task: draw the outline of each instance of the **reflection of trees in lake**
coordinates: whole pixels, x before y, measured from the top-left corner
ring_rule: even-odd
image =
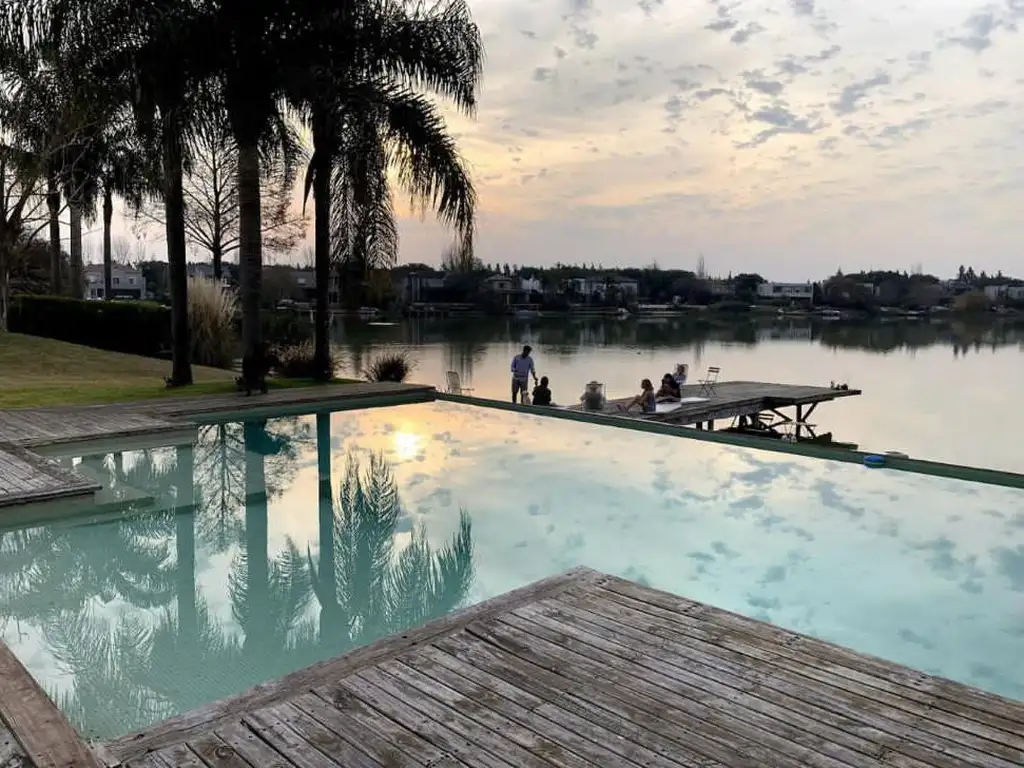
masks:
[[[227,575],[229,615],[213,610],[197,585],[197,542],[209,552],[217,549],[199,530],[205,504],[213,502],[195,482],[199,474],[197,447],[179,446],[174,462],[164,462],[159,480],[172,500],[169,509],[83,527],[44,526],[0,535],[4,567],[0,574],[0,613],[28,622],[27,630],[40,639],[70,682],[51,693],[83,735],[105,740],[248,687],[448,611],[466,599],[473,573],[471,527],[466,513],[449,545],[434,550],[419,526],[405,543],[395,531],[403,511],[390,466],[380,457],[370,458],[363,471],[351,455],[337,495],[332,492],[329,415],[318,418],[318,464],[321,482],[319,551],[316,557],[287,539],[280,553],[269,553],[267,510],[269,469],[281,447],[263,422],[243,425],[243,528]]]
[[[975,318],[876,319],[824,321],[817,318],[753,314],[730,315],[711,311],[666,318],[618,319],[567,315],[532,319],[528,325],[509,322],[506,318],[440,319],[413,319],[391,329],[373,329],[353,325],[345,338],[361,350],[380,343],[402,343],[417,346],[445,344],[446,364],[455,371],[463,354],[468,354],[473,364],[481,361],[476,351],[485,352],[488,344],[519,345],[528,333],[530,342],[540,351],[567,356],[592,347],[638,347],[646,349],[692,347],[698,357],[707,343],[755,345],[765,341],[792,340],[818,343],[831,348],[845,347],[880,352],[943,345],[952,346],[957,354],[968,349],[993,348],[1024,343],[1024,323],[1020,319],[991,316]]]

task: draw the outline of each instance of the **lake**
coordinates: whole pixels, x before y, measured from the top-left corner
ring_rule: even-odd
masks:
[[[897,450],[919,458],[1024,472],[1024,453],[1019,444],[1024,431],[1024,408],[1018,397],[1024,377],[1024,321],[901,320],[897,321],[813,321],[801,318],[731,319],[662,318],[646,320],[554,317],[525,322],[509,319],[408,320],[391,326],[339,321],[333,332],[342,353],[342,374],[358,376],[364,365],[386,348],[406,349],[417,362],[411,380],[443,387],[447,370],[457,371],[473,395],[510,400],[510,359],[527,343],[533,346],[538,375],[549,375],[556,404],[575,404],[587,380],[602,381],[609,398],[637,393],[641,377],[657,380],[678,362],[689,363],[691,381],[701,378],[708,365],[721,366],[721,380],[744,380],[828,386],[831,380],[862,389],[864,395],[821,405],[812,417],[820,432],[832,431],[836,440],[858,443],[862,450]]]

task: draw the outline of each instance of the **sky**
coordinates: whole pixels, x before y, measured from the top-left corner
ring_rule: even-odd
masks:
[[[779,280],[804,280],[864,268],[923,270],[948,277],[963,263],[991,272],[1024,273],[1019,257],[1024,239],[1024,101],[1018,95],[1024,85],[1024,0],[770,0],[469,0],[488,52],[476,119],[453,116],[449,122],[473,170],[480,198],[477,256],[487,263],[550,265],[556,262],[694,269],[701,254],[711,275],[754,271]],[[400,262],[438,263],[451,234],[403,211]]]

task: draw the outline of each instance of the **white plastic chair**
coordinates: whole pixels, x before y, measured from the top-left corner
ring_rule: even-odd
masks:
[[[457,371],[449,371],[446,373],[447,387],[447,392],[448,394],[462,395],[473,392],[473,388],[462,387],[461,378]]]

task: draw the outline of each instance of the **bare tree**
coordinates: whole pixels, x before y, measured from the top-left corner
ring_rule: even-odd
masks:
[[[0,332],[7,331],[7,321],[10,274],[24,256],[25,249],[49,223],[50,219],[46,202],[44,178],[45,174],[45,165],[38,156],[13,147],[5,143],[0,143]]]
[[[190,245],[209,254],[213,263],[215,278],[221,278],[223,260],[239,249],[239,215],[237,181],[237,152],[228,125],[219,116],[209,116],[197,126],[192,151],[191,169],[184,182],[186,236]],[[266,163],[261,193],[263,249],[273,252],[290,252],[305,236],[307,225],[306,217],[292,212],[292,185],[288,182],[284,169],[272,163]],[[145,206],[137,216],[138,227],[147,230],[152,226],[163,226],[163,212],[159,207]]]
[[[128,238],[122,237],[117,237],[112,239],[111,248],[111,259],[114,264],[126,265],[130,263],[133,250],[133,244]]]

